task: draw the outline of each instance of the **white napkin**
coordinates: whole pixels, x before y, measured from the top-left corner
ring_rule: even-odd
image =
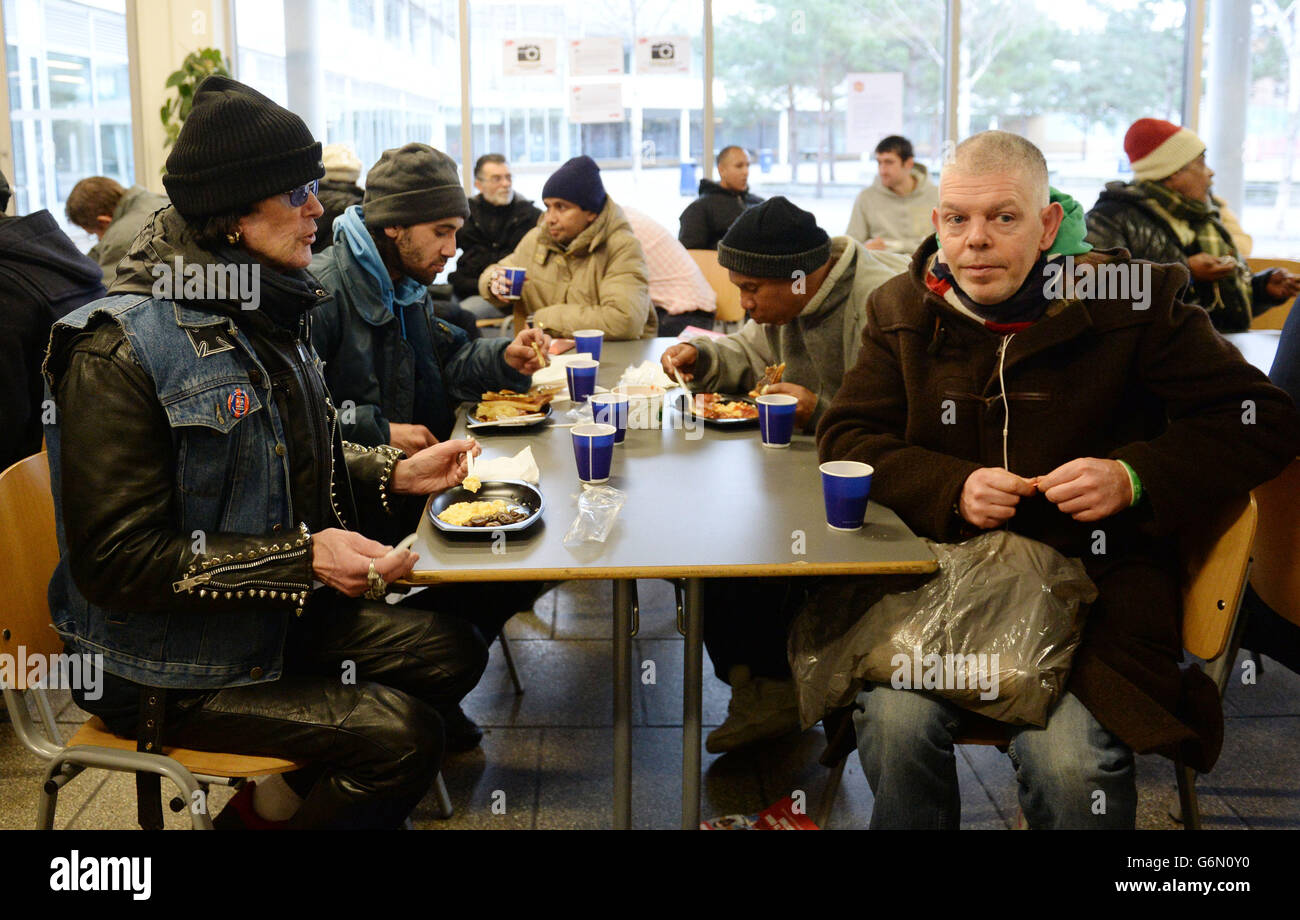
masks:
[[[570,352],[559,355],[549,355],[551,362],[549,366],[540,369],[532,375],[532,386],[545,386],[557,384],[567,384],[565,366],[574,360],[591,358],[591,353],[579,353]]]
[[[540,477],[539,470],[530,447],[526,447],[512,457],[494,457],[489,459],[481,456],[474,458],[473,474],[482,481],[511,480],[522,480],[537,485]]]
[[[657,361],[647,360],[636,366],[629,366],[620,378],[619,385],[658,385],[666,390],[677,386],[676,382],[663,372],[662,365]]]

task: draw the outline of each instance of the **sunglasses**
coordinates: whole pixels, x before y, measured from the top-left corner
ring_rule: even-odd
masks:
[[[287,193],[290,205],[295,208],[303,206],[307,201],[309,195],[313,195],[318,192],[319,184],[319,180],[314,180],[306,184],[288,191]]]

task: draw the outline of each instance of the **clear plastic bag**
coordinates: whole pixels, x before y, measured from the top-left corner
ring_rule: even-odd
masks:
[[[587,541],[605,542],[626,499],[626,492],[607,486],[585,486],[578,498],[578,513],[563,540],[564,546],[575,546]]]
[[[901,689],[927,690],[977,713],[1005,722],[1042,725],[1063,688],[1082,633],[1084,608],[1098,596],[1079,559],[1068,559],[1050,546],[998,529],[959,544],[928,544],[939,560],[940,572],[901,585],[890,578],[827,578],[810,597],[792,626],[789,645],[791,665],[798,689],[801,719],[806,728],[828,713],[849,704],[866,683],[882,683]]]

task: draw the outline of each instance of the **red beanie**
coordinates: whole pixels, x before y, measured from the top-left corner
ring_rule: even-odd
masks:
[[[1158,180],[1166,178],[1181,169],[1204,152],[1207,147],[1197,135],[1189,130],[1160,119],[1145,118],[1135,121],[1124,136],[1124,148],[1132,166],[1135,178],[1139,180]]]

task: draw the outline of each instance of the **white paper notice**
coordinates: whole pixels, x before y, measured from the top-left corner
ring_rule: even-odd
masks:
[[[861,153],[874,150],[877,143],[886,136],[903,133],[903,74],[899,72],[880,73],[849,73],[846,77],[847,89],[847,111],[846,150],[851,153]]]
[[[557,42],[555,38],[506,38],[503,43],[503,76],[520,76],[534,74],[555,74],[557,62]]]
[[[636,42],[637,72],[646,74],[689,73],[691,60],[691,44],[689,35],[660,35],[639,37]]]
[[[618,83],[601,83],[597,84],[578,84],[571,87],[569,97],[569,122],[574,123],[598,123],[621,122],[625,120],[622,98],[622,86]]]
[[[615,75],[624,73],[623,56],[623,43],[620,37],[593,37],[571,40],[569,44],[569,76],[596,76]]]

